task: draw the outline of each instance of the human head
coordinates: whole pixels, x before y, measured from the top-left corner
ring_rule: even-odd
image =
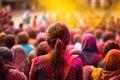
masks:
[[[37,35],[37,31],[32,28],[29,28],[27,31],[28,34],[30,38],[35,39]]]
[[[116,41],[112,40],[107,40],[109,41],[105,42],[104,47],[104,54],[105,56],[108,52],[109,51],[112,49],[119,49],[119,45]]]
[[[120,50],[115,49],[111,49],[113,50],[110,50],[107,54],[104,59],[105,65],[108,70],[115,70],[119,68],[120,68]]]
[[[91,34],[84,34],[82,40],[82,51],[86,51],[98,53],[98,47],[97,46],[95,37]]]
[[[65,46],[68,45],[70,38],[69,30],[68,30],[67,26],[61,23],[57,23],[50,25],[47,30],[47,35],[46,33],[47,37],[46,35],[47,39],[47,41],[51,48],[54,48],[55,46],[55,42],[56,44],[57,39],[59,39],[63,42]]]
[[[73,44],[77,43],[77,42],[81,43],[81,35],[79,34],[74,34],[73,37]]]
[[[17,44],[28,44],[29,38],[29,36],[27,32],[23,31],[23,32],[18,33],[17,37],[16,41],[17,39]]]
[[[14,26],[14,22],[12,21],[10,21],[9,24],[9,26]]]
[[[0,47],[0,57],[1,57],[6,60],[12,62],[13,56],[11,50],[6,47]]]
[[[13,35],[6,35],[4,42],[6,47],[8,47],[10,50],[12,46],[15,45],[15,36]]]
[[[45,41],[41,42],[36,48],[36,54],[37,56],[44,55],[48,53],[50,49],[48,43]]]
[[[63,25],[65,24],[60,23],[57,23],[50,25],[47,30],[47,31],[46,35],[47,34],[46,38],[47,36],[47,41],[51,49],[52,50],[54,50],[49,52],[52,54],[52,55],[50,59],[50,65],[52,70],[55,77],[55,80],[62,80],[63,78],[63,74],[64,70],[63,66],[64,68],[65,62],[64,55],[67,44],[68,45],[70,38],[69,30],[68,30],[67,26]]]
[[[11,49],[13,56],[13,65],[16,64],[14,65],[19,65],[27,58],[27,54],[24,49],[21,45],[14,45]],[[19,57],[18,58],[18,56],[19,56]]]
[[[115,34],[113,32],[109,31],[108,31],[104,33],[103,37],[103,41],[106,42],[108,40],[112,40],[110,39],[115,40]]]
[[[95,38],[98,39],[102,38],[102,30],[100,29],[96,29],[94,32]]]
[[[37,34],[36,37],[34,46],[39,46],[37,45],[43,41],[46,41],[46,33],[45,32],[41,32]]]
[[[20,23],[19,26],[19,28],[23,28],[23,23]]]

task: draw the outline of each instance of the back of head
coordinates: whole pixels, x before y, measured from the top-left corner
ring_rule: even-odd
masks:
[[[103,41],[106,42],[108,40],[112,40],[110,39],[115,40],[115,34],[113,32],[109,31],[105,32],[105,34],[103,36]]]
[[[14,44],[15,46],[15,36],[13,35],[7,35],[5,38],[4,43],[5,41],[5,46],[6,46],[10,49]]]
[[[81,35],[80,34],[77,34],[73,35],[73,44],[77,43],[77,42],[81,43]]]
[[[54,77],[55,75],[55,80],[62,80],[63,79],[64,65],[65,65],[64,54],[66,47],[66,45],[68,45],[70,38],[69,30],[68,29],[64,24],[60,23],[56,23],[48,27],[47,34],[47,41],[49,45],[52,49],[54,51],[51,52],[52,56],[50,60],[51,72],[52,70]]]
[[[120,50],[115,49],[111,49],[113,50],[110,50],[107,54],[104,59],[105,65],[108,70],[116,70],[120,68]]]
[[[45,41],[41,42],[37,47],[36,50],[36,54],[37,56],[44,55],[48,53],[50,49],[48,43]]]
[[[64,46],[68,45],[70,38],[69,30],[68,30],[67,26],[61,23],[54,23],[56,24],[52,24],[52,25],[48,27],[47,34],[47,41],[51,48],[54,48],[55,44],[57,39],[59,39],[66,45]]]
[[[100,29],[96,29],[94,32],[95,38],[98,39],[102,38],[102,30]]]
[[[10,21],[9,24],[9,26],[13,27],[14,26],[14,22],[12,21]]]
[[[28,44],[29,38],[29,36],[27,32],[23,31],[23,32],[18,33],[17,38],[17,44]]]
[[[38,46],[40,42],[41,44],[42,41],[46,41],[46,33],[42,32],[41,32],[36,35],[36,39],[34,40],[36,40],[34,46]]]
[[[1,57],[6,60],[12,62],[13,56],[11,50],[6,47],[0,47],[0,57]]]
[[[109,41],[105,42],[104,47],[104,54],[105,56],[108,52],[109,51],[112,49],[119,49],[119,45],[116,41],[112,40],[107,40]]]

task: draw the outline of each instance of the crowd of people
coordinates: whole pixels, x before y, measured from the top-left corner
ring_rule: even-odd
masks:
[[[39,27],[37,27],[37,16],[34,17],[32,27],[25,29],[23,27],[24,24],[29,24],[30,22],[29,12],[26,12],[27,17],[25,16],[24,15],[23,22],[18,25],[20,27],[16,28],[14,26],[14,22],[11,18],[13,16],[8,14],[3,8],[0,12],[0,80],[120,80],[120,26],[120,20],[118,19],[114,20],[112,16],[111,19],[109,23],[106,23],[104,18],[97,26],[96,25],[92,31],[88,24],[87,26],[75,29],[69,29],[67,25],[61,22],[47,20],[46,21],[44,15],[43,17],[43,21]]]

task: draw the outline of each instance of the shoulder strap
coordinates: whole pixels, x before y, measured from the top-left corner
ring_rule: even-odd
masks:
[[[66,78],[70,69],[74,58],[78,57],[78,55],[73,55],[69,58],[68,62],[68,66],[65,66],[64,71],[64,73],[63,80],[66,80]]]

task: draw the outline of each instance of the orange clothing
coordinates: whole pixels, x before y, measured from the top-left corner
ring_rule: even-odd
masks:
[[[110,50],[107,54],[104,59],[105,65],[107,68],[105,69],[99,68],[95,68],[97,69],[93,70],[91,77],[91,80],[108,80],[112,77],[116,76],[120,74],[120,50],[115,49],[111,49],[113,50]],[[111,70],[108,70],[109,69]]]

